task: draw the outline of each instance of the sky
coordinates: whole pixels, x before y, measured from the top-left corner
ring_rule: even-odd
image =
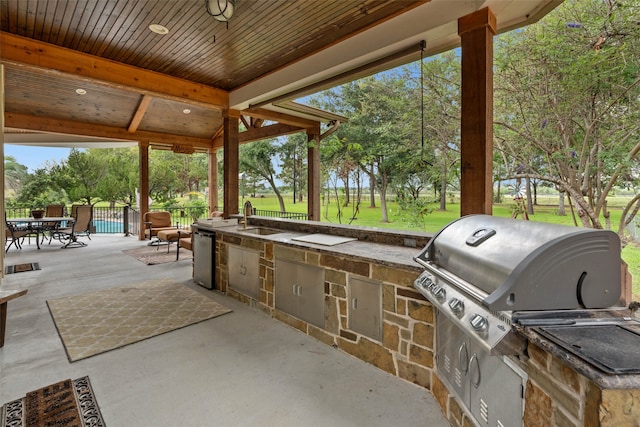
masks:
[[[53,162],[60,163],[61,160],[66,160],[70,152],[71,148],[46,147],[42,147],[6,144],[4,145],[4,156],[13,156],[18,163],[28,167],[30,173],[38,169],[44,167],[47,162]]]

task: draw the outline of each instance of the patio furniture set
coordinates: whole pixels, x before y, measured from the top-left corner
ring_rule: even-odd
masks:
[[[31,236],[35,237],[37,248],[48,238],[49,245],[54,238],[63,243],[62,249],[74,246],[86,246],[85,242],[78,240],[79,236],[86,236],[90,240],[92,216],[92,205],[73,205],[71,209],[71,216],[67,216],[65,205],[48,205],[45,210],[32,210],[32,216],[19,218],[7,218],[5,212],[5,222],[6,252],[13,246],[20,251],[26,237],[30,242]]]
[[[180,247],[192,251],[193,245],[192,232],[188,229],[180,228],[177,222],[174,227],[171,222],[172,218],[170,212],[164,211],[156,211],[154,212],[148,212],[144,214],[143,219],[145,227],[144,234],[145,238],[151,239],[150,245],[157,245],[166,244],[168,253],[171,243],[177,243],[176,258],[176,262],[179,258]]]

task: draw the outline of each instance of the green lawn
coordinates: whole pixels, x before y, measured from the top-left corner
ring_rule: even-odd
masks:
[[[342,220],[338,221],[336,204],[334,200],[327,208],[323,206],[321,212],[323,222],[339,223],[392,229],[436,232],[453,220],[459,217],[459,204],[455,203],[449,204],[446,211],[435,210],[439,206],[434,206],[434,210],[426,216],[423,226],[418,226],[410,224],[405,220],[400,219],[399,205],[394,202],[388,203],[389,223],[381,223],[381,209],[378,201],[376,208],[371,208],[368,201],[361,204],[355,220],[348,222],[354,215],[354,210],[352,206],[342,208]],[[553,205],[558,198],[551,196],[538,196],[539,203],[549,203],[533,207],[535,214],[530,216],[530,220],[534,221],[573,225],[573,219],[570,215],[564,216],[557,216],[557,206]],[[629,270],[634,278],[633,285],[634,300],[640,300],[640,270],[640,243],[630,243],[622,250],[622,257],[629,266]],[[274,195],[262,197],[249,198],[254,208],[268,210],[279,210],[279,205]],[[620,207],[624,204],[622,198],[610,203],[612,229],[616,231],[621,212]],[[306,202],[294,204],[290,195],[285,197],[285,207],[288,212],[307,212],[307,206]],[[510,218],[512,204],[506,203],[493,206],[493,215]],[[566,210],[569,214],[569,206]]]

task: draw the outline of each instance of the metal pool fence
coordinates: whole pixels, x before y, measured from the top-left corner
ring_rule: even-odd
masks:
[[[138,210],[127,206],[112,207],[104,206],[93,206],[93,226],[96,233],[135,235],[139,234],[140,224],[140,215]],[[172,224],[176,224],[180,227],[187,227],[193,223],[193,219],[192,212],[196,217],[200,217],[202,208],[162,208],[150,209],[153,211],[167,211],[171,213],[172,217]],[[304,213],[284,212],[254,209],[254,214],[262,216],[302,220],[306,220],[309,217]],[[13,207],[11,208],[6,208],[6,214],[9,219],[14,218],[27,217],[31,217],[31,208],[27,207]],[[67,206],[67,213],[71,211],[71,206]]]

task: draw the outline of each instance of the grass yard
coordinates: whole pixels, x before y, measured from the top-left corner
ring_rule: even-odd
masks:
[[[425,216],[423,224],[414,224],[403,215],[398,204],[394,202],[388,202],[389,223],[381,223],[381,211],[379,201],[376,208],[371,208],[368,201],[361,204],[353,221],[349,221],[354,215],[354,208],[350,206],[342,208],[342,220],[338,219],[338,208],[334,200],[327,206],[323,205],[321,210],[322,222],[338,223],[372,227],[431,232],[436,232],[453,220],[459,217],[459,203],[448,204],[447,211],[436,210],[438,206],[434,206],[433,211]],[[622,257],[627,264],[633,277],[633,290],[634,300],[640,301],[640,244],[631,242],[622,251]],[[553,204],[534,206],[535,215],[530,215],[530,220],[568,225],[573,225],[573,219],[570,215],[564,216],[557,216],[557,206]],[[279,205],[275,196],[263,196],[265,197],[247,198],[255,208],[267,210],[279,210]],[[291,196],[285,196],[285,202],[286,212],[307,212],[307,202],[293,204]],[[512,202],[503,204],[494,205],[493,212],[494,216],[510,217],[512,210]],[[621,212],[622,202],[610,204],[617,207],[610,207],[612,229],[616,231]],[[549,196],[548,199],[538,198],[540,202],[545,201],[551,203],[558,199]],[[569,214],[569,206],[566,210]]]

